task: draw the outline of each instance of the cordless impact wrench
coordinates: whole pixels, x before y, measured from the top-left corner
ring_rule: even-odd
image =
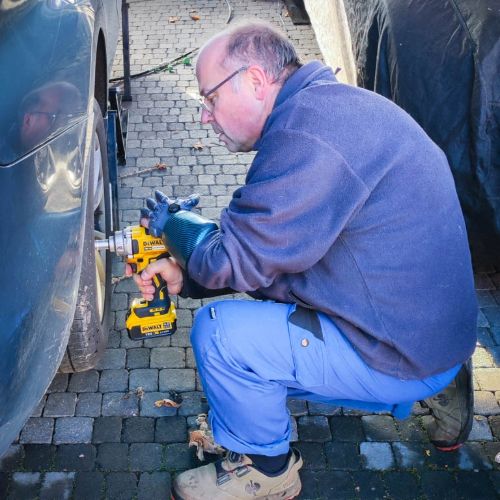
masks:
[[[140,340],[159,337],[173,334],[176,330],[176,309],[168,295],[167,284],[160,275],[155,275],[152,281],[155,288],[153,300],[149,302],[144,299],[134,299],[133,303],[126,316],[126,326],[131,340]],[[126,262],[130,264],[134,273],[140,273],[151,263],[161,258],[169,256],[168,251],[162,239],[154,237],[147,229],[141,226],[129,226],[123,230],[117,231],[106,240],[95,240],[95,250],[108,250],[124,257]]]

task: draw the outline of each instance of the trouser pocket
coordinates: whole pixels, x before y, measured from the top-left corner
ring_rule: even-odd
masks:
[[[313,310],[305,308],[299,305],[295,304],[290,309],[288,317],[288,326],[296,380],[302,385],[306,387],[322,386],[328,384],[328,379],[326,367],[327,355],[324,341],[322,328],[318,314]]]

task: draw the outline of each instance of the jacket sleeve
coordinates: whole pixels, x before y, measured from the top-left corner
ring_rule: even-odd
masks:
[[[229,287],[242,293],[270,286],[278,274],[303,272],[321,259],[350,220],[362,206],[369,194],[368,189],[343,158],[333,147],[313,136],[299,131],[285,129],[270,133],[264,138],[247,176],[246,185],[236,190],[228,208],[223,210],[220,221],[220,229],[209,234],[196,248],[191,256],[188,267],[189,275],[197,282],[209,289]]]

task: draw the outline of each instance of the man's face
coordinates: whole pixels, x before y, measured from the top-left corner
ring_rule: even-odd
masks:
[[[206,102],[212,113],[202,107],[202,114],[201,119],[203,124],[211,124],[215,133],[219,135],[219,140],[223,142],[230,152],[246,152],[251,151],[254,144],[260,137],[265,120],[262,116],[262,101],[256,100],[252,87],[251,77],[245,69],[234,76],[232,80],[225,83],[213,93],[207,96]],[[203,51],[197,63],[197,76],[199,85],[200,95],[205,95],[229,76],[238,68],[226,70],[220,67],[221,54],[224,45],[216,41]],[[236,91],[232,84],[238,78]]]

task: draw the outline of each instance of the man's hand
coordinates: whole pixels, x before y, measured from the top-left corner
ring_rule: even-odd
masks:
[[[148,265],[141,274],[133,274],[133,278],[145,300],[149,301],[153,300],[153,294],[155,290],[152,280],[155,274],[160,274],[167,284],[169,294],[179,294],[183,286],[183,276],[180,267],[172,257],[160,259]],[[129,276],[132,274],[132,268],[128,263],[126,266],[126,275]]]
[[[172,257],[160,259],[148,265],[141,274],[133,274],[131,266],[126,263],[126,276],[132,275],[134,280],[145,300],[149,301],[153,301],[153,294],[155,290],[152,280],[155,274],[160,274],[167,284],[168,294],[179,294],[183,286],[183,275],[180,267]],[[149,218],[145,217],[140,222],[143,227],[149,228]]]

